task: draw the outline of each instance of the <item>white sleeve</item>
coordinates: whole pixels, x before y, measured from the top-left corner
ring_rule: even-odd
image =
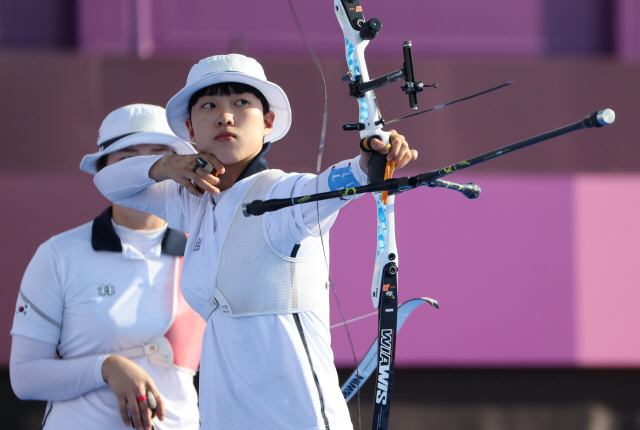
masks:
[[[51,241],[48,241],[40,245],[30,262],[23,276],[16,304],[11,335],[17,334],[49,343],[58,344],[60,335],[64,305],[64,294],[62,290],[60,263]]]
[[[167,221],[170,227],[184,231],[189,228],[185,224],[189,217],[184,215],[182,211],[187,210],[193,206],[197,197],[193,196],[186,191],[183,186],[171,180],[157,182],[149,177],[149,170],[163,155],[139,156],[126,159],[112,165],[107,166],[97,173],[94,178],[94,182],[99,191],[108,199],[114,203],[152,214]]]
[[[56,360],[56,349],[59,342],[64,304],[64,296],[61,284],[61,268],[55,248],[50,240],[39,247],[25,271],[18,296],[11,335],[13,336],[10,363],[10,374],[12,386],[17,396],[24,400],[64,400],[72,398],[105,385],[101,375],[102,362],[106,356],[96,356],[83,357],[66,360]]]
[[[287,253],[292,245],[301,243],[305,238],[327,233],[333,224],[340,209],[350,201],[361,196],[358,195],[332,199],[317,202],[297,205],[279,211],[266,213],[267,232],[272,243],[280,252]],[[318,176],[310,174],[296,174],[286,175],[273,186],[265,199],[280,198],[289,198],[366,185],[367,181],[366,175],[361,169],[359,164],[360,156],[353,159],[343,161],[328,168]]]
[[[56,349],[56,344],[45,342],[19,335],[13,335],[10,362],[10,376],[12,388],[17,397],[23,400],[35,400],[58,401],[71,399],[93,390],[106,386],[101,374],[102,363],[109,354],[89,356],[62,360],[55,359]]]

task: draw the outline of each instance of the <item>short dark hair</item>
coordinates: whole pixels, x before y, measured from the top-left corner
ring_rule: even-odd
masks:
[[[107,164],[107,158],[108,154],[101,156],[96,163],[96,168],[98,172],[102,170]]]
[[[191,119],[191,110],[202,96],[229,96],[233,94],[239,94],[250,93],[256,96],[261,102],[263,110],[263,115],[270,111],[269,103],[262,93],[254,87],[246,84],[233,82],[225,82],[223,83],[215,84],[201,89],[194,93],[189,100],[188,107],[189,116]]]

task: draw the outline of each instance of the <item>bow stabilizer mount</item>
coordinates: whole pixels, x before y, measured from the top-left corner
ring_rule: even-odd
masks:
[[[426,85],[419,81],[415,82],[411,49],[412,43],[408,41],[403,41],[403,52],[404,60],[402,68],[377,78],[369,80],[368,74],[358,59],[363,52],[369,41],[376,37],[382,26],[380,20],[376,18],[365,20],[359,0],[335,0],[335,8],[336,14],[343,27],[351,27],[348,32],[352,38],[346,38],[346,45],[349,67],[349,71],[342,76],[342,81],[348,81],[350,96],[360,99],[367,99],[367,93],[371,92],[369,99],[373,99],[377,116],[372,124],[364,122],[362,116],[359,123],[343,124],[343,131],[362,131],[384,126],[385,122],[380,113],[373,90],[400,80],[404,80],[404,84],[401,88],[409,97],[410,107],[414,110],[418,110],[417,94],[427,87],[437,88],[438,84]],[[369,105],[368,100],[363,105]]]

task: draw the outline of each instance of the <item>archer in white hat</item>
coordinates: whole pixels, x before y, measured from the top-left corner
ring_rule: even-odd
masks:
[[[16,395],[23,400],[49,400],[45,418],[47,430],[109,429],[131,427],[150,430],[156,413],[162,429],[199,430],[197,396],[192,378],[198,368],[202,335],[206,326],[199,315],[186,305],[179,288],[179,273],[187,238],[182,231],[170,229],[165,221],[149,213],[115,204],[91,221],[50,238],[39,247],[25,272],[17,301],[12,331],[11,382]],[[194,154],[192,145],[174,135],[167,124],[164,108],[145,104],[135,104],[116,109],[103,120],[98,139],[98,151],[83,157],[80,169],[91,174],[127,158],[160,154]]]
[[[329,323],[328,268],[324,248],[328,246],[328,232],[341,208],[354,196],[307,205],[298,205],[259,217],[243,217],[241,203],[266,198],[287,198],[366,184],[366,164],[370,155],[366,153],[332,166],[320,175],[290,173],[268,169],[264,156],[271,143],[284,138],[291,125],[291,110],[285,92],[277,85],[269,81],[257,60],[236,54],[206,57],[192,67],[185,86],[167,104],[168,123],[176,135],[194,142],[198,155],[170,155],[132,158],[105,168],[97,174],[94,181],[103,194],[116,203],[151,212],[166,220],[170,227],[189,232],[182,275],[182,289],[188,303],[207,321],[200,368],[200,417],[202,429],[261,428],[292,430],[327,428],[334,430],[352,429],[348,410],[339,386],[330,343]],[[400,168],[417,156],[401,135],[392,140],[388,157]],[[385,145],[375,138],[370,145],[377,151]]]
[[[80,164],[80,169],[88,173],[94,174],[106,165],[107,155],[120,151],[130,152],[135,151],[135,147],[139,145],[157,145],[156,150],[169,151],[178,154],[196,154],[194,147],[186,141],[174,135],[166,120],[165,109],[159,106],[144,104],[133,104],[116,109],[108,114],[103,121],[99,130],[97,143],[98,151],[84,156]]]

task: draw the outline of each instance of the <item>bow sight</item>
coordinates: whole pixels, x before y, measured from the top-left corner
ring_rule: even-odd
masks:
[[[342,80],[349,82],[351,96],[357,98],[363,98],[367,92],[403,79],[405,83],[401,88],[409,97],[410,107],[414,110],[418,110],[417,94],[427,87],[437,88],[437,83],[426,85],[419,81],[414,81],[414,75],[411,49],[412,41],[403,41],[403,48],[404,61],[401,69],[365,82],[357,66],[342,76]],[[359,0],[341,0],[349,22],[352,28],[359,33],[362,40],[368,41],[375,38],[382,26],[380,20],[375,18],[365,21]],[[361,123],[343,125],[344,131],[360,131],[365,129],[365,124]],[[382,119],[376,102],[376,107],[380,119],[375,122],[376,126],[380,125],[384,126],[386,122]]]

